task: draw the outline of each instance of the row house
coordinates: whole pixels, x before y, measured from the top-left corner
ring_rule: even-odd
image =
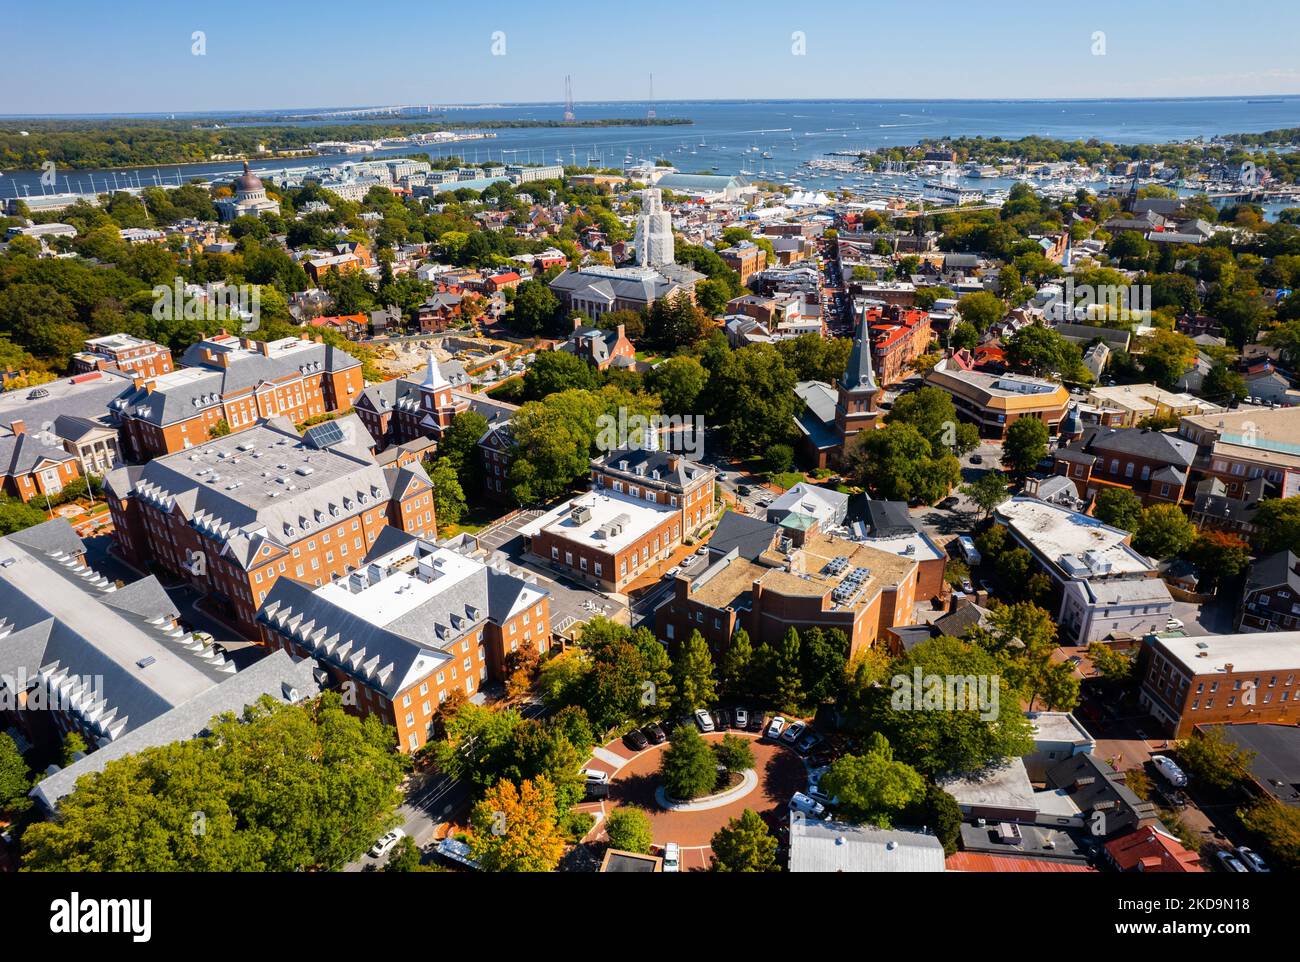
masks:
[[[1145,505],[1160,503],[1181,504],[1186,492],[1190,471],[1196,455],[1196,444],[1175,435],[1149,429],[1093,427],[1085,430],[1081,438],[1053,452],[1054,472],[1073,481],[1081,499],[1091,500],[1103,490],[1112,487],[1128,488],[1140,497]]]
[[[632,341],[627,337],[624,324],[619,324],[613,329],[603,329],[583,325],[581,318],[573,318],[573,333],[554,349],[574,354],[602,372],[612,366],[625,368],[634,366],[636,349]]]
[[[1256,560],[1252,565],[1246,581],[1238,622],[1240,631],[1288,631],[1300,628],[1300,559],[1288,549]]]
[[[349,410],[364,384],[361,362],[344,351],[303,336],[272,341],[257,341],[224,333],[198,342],[185,350],[181,368],[156,378],[135,377],[132,385],[108,406],[119,421],[127,451],[139,461],[200,445],[222,431],[240,432],[267,418],[283,416],[298,424],[314,417]]]
[[[332,684],[352,693],[349,709],[362,716],[373,716],[396,729],[400,751],[416,752],[432,738],[439,710],[455,691],[472,698],[489,682],[505,680],[510,653],[531,647],[544,656],[551,646],[550,594],[534,578],[490,566],[429,540],[389,529],[349,576],[314,586],[297,577],[282,578],[272,587],[257,615],[259,638],[269,647],[316,660],[328,672]]]
[[[751,277],[768,267],[766,250],[751,242],[748,241],[717,251],[718,256],[729,268],[737,273],[742,286],[747,286]]]
[[[358,419],[350,417],[313,426],[301,437],[287,419],[276,418],[185,451],[153,459],[143,466],[119,469],[107,475],[105,488],[119,552],[136,567],[156,566],[193,586],[212,612],[246,635],[256,634],[255,614],[276,581],[286,575],[318,586],[349,573],[360,564],[385,526],[431,536],[436,530],[432,485],[419,464],[381,467],[370,452],[373,442]]]

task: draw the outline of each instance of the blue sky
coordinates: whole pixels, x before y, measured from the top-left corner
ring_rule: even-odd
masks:
[[[1049,0],[930,0],[924,4],[883,0],[745,0],[570,3],[447,0],[356,2],[191,4],[162,0],[55,0],[9,5],[4,17],[5,81],[0,90],[0,114],[112,113],[398,104],[560,100],[564,74],[573,73],[576,100],[642,100],[652,70],[658,99],[763,98],[1009,98],[1201,96],[1300,93],[1300,5],[1292,0],[1098,0],[1065,6]],[[206,33],[206,55],[191,55],[193,31]],[[505,34],[505,56],[491,55],[495,31]],[[806,55],[792,55],[794,32],[804,34]],[[1096,32],[1104,32],[1105,56],[1093,56]]]

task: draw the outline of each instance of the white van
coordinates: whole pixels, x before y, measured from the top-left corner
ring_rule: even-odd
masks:
[[[669,842],[664,845],[662,860],[662,872],[680,872],[680,849],[678,843],[674,842]]]
[[[968,535],[960,535],[957,540],[962,558],[968,566],[976,566],[981,563],[982,558],[973,541]]]

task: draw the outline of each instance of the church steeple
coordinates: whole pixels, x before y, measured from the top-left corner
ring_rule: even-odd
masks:
[[[839,385],[846,391],[874,391],[878,388],[875,381],[871,355],[872,351],[869,334],[869,325],[864,314],[858,325],[847,367]]]
[[[434,353],[430,351],[427,358],[426,374],[421,386],[430,390],[435,390],[449,386],[449,382],[444,378],[437,363]]]

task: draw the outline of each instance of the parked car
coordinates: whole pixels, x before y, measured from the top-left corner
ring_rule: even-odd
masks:
[[[627,745],[635,751],[641,751],[649,747],[649,742],[639,729],[633,728],[625,735],[624,740]]]
[[[751,492],[751,488],[747,485],[737,485],[737,493],[742,496],[748,496]]]
[[[723,708],[714,710],[712,713],[714,720],[717,731],[724,731],[730,727],[730,710]]]
[[[708,555],[709,549],[707,545],[706,545],[699,548],[695,551],[695,555],[698,556],[703,557]]]
[[[794,722],[780,734],[780,739],[790,744],[795,744],[805,731],[807,726],[800,722]]]
[[[1215,853],[1221,868],[1225,871],[1236,873],[1248,873],[1249,869],[1230,851],[1222,848]]]
[[[750,713],[749,719],[748,730],[752,732],[762,732],[764,724],[764,713],[760,711]]]
[[[974,586],[969,578],[963,578],[962,580],[961,587],[962,591],[967,594],[974,594]]]
[[[822,736],[815,732],[809,732],[800,739],[796,745],[796,749],[802,754],[806,754],[818,745],[822,740]]]
[[[803,792],[796,792],[790,800],[789,807],[791,811],[795,811],[811,817],[821,817],[825,812],[825,806]]]
[[[979,465],[983,463],[983,456],[977,453],[971,455],[970,459],[970,463],[975,465]]]
[[[779,715],[772,718],[766,733],[767,738],[773,740],[778,740],[786,724],[786,720]]]
[[[962,559],[967,565],[976,566],[980,564],[982,559],[980,553],[977,549],[972,538],[967,535],[960,535],[957,540],[958,546]]]
[[[945,510],[951,510],[957,507],[961,500],[956,496],[951,496],[944,499],[938,503],[938,507]]]
[[[584,778],[587,783],[604,785],[609,783],[610,779],[609,773],[603,771],[592,769],[583,769],[580,773]]]
[[[820,778],[824,770],[815,776],[810,775],[810,782],[807,794],[816,801],[826,807],[833,807],[839,804],[838,797],[830,797],[820,788]]]
[[[737,708],[734,712],[734,724],[737,729],[742,730],[746,729],[749,724],[749,718],[747,710],[743,708]]]
[[[681,571],[681,566],[679,565],[671,568],[666,572],[666,577],[674,577],[678,575]]]
[[[652,722],[642,727],[642,731],[652,744],[663,744],[667,739],[666,734],[657,722]]]
[[[663,872],[680,872],[680,849],[678,843],[674,842],[669,842],[664,845],[662,858],[663,862],[662,868]]]
[[[1181,788],[1187,786],[1187,777],[1181,769],[1172,759],[1162,755],[1153,755],[1150,760],[1159,773],[1174,787]]]
[[[1170,632],[1175,631],[1182,631],[1185,627],[1185,623],[1180,619],[1169,617],[1166,623],[1165,630]]]
[[[702,732],[713,732],[715,728],[714,722],[708,711],[702,708],[695,710],[694,717],[696,723]]]
[[[406,834],[402,829],[398,828],[387,833],[375,842],[369,853],[372,857],[381,858],[390,852]]]
[[[1268,873],[1271,871],[1262,858],[1252,849],[1246,846],[1237,846],[1234,850],[1240,861],[1242,861],[1250,871],[1260,873]]]

